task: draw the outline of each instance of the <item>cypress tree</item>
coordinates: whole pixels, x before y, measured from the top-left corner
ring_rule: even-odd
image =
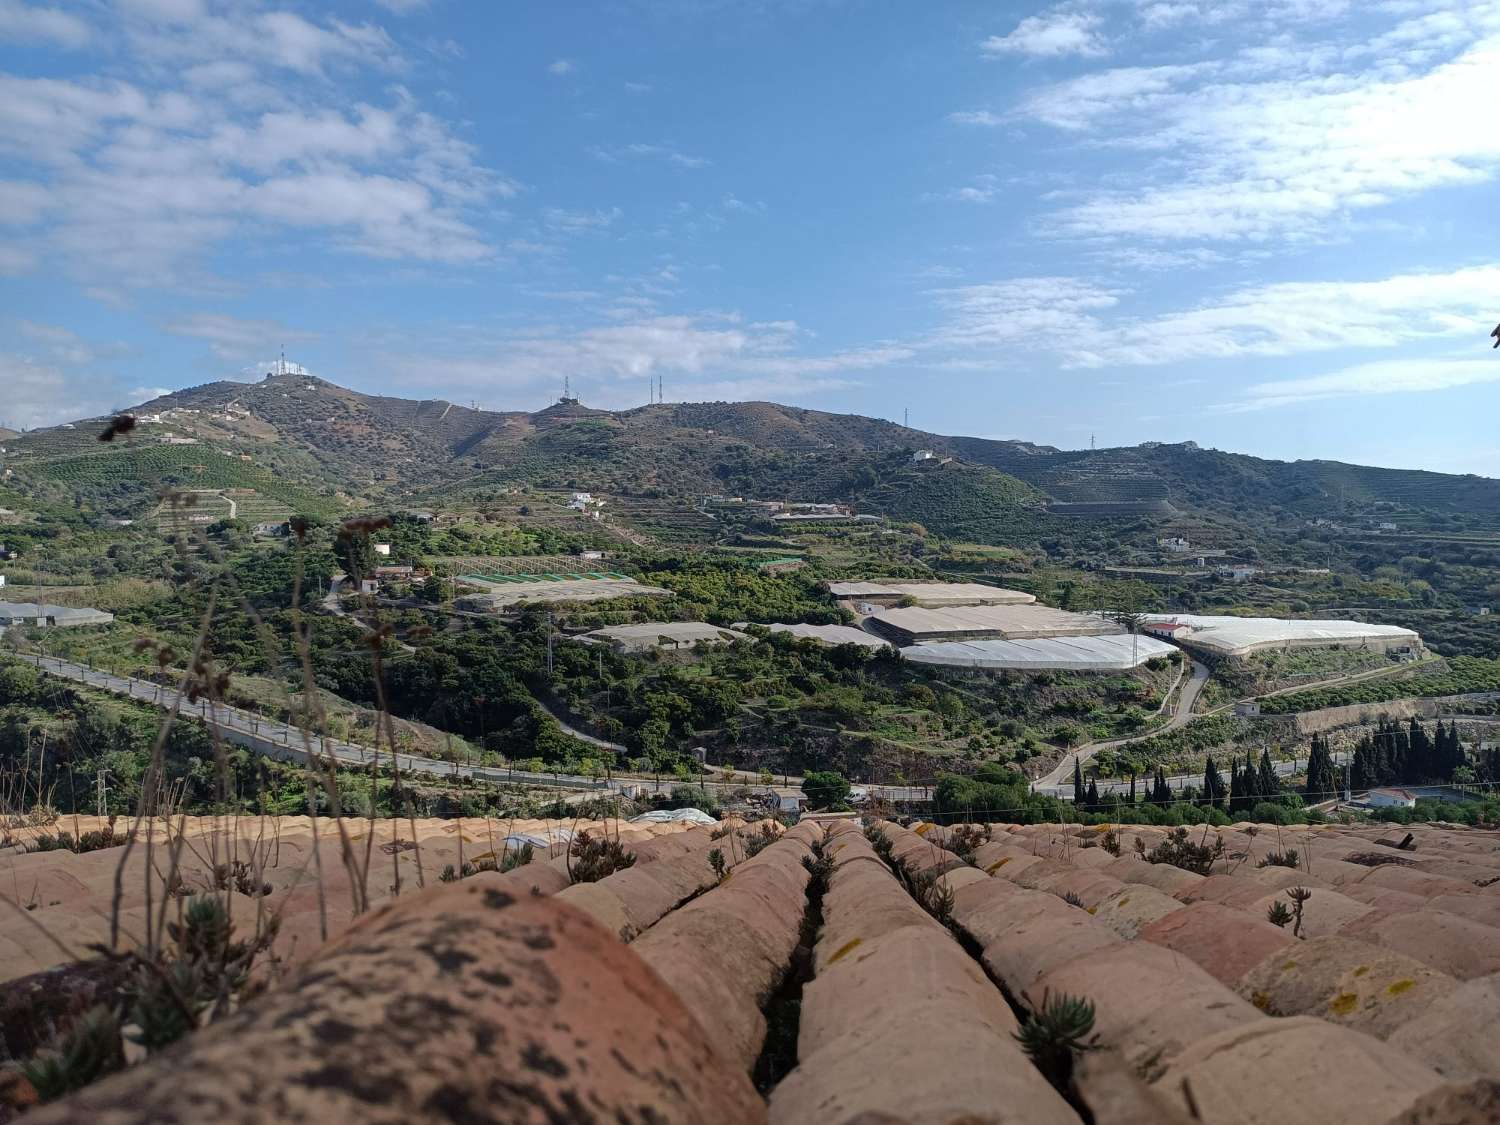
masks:
[[[1075,765],[1073,781],[1073,798],[1075,805],[1081,804],[1085,797],[1085,790],[1080,759],[1075,755]]]
[[[1204,779],[1204,800],[1208,806],[1216,808],[1221,807],[1226,793],[1226,788],[1224,780],[1213,759],[1210,755],[1206,760]]]
[[[1099,792],[1096,778],[1090,779],[1088,790],[1088,804],[1091,811],[1097,811],[1101,804]]]
[[[1129,802],[1132,806],[1136,804],[1137,799],[1136,786],[1136,775],[1133,770],[1130,777]]]
[[[1278,795],[1281,788],[1280,781],[1269,755],[1268,749],[1263,749],[1257,773],[1257,796],[1262,799],[1269,799]]]

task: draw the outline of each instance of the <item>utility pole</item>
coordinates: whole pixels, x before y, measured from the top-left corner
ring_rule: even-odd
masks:
[[[107,798],[106,770],[100,769],[96,778],[96,796],[97,816],[101,819],[106,818]]]
[[[553,622],[553,614],[549,611],[547,617],[547,672],[550,681],[553,674],[553,649],[554,645]]]

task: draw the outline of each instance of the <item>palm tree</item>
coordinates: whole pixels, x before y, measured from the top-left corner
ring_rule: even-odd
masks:
[[[1114,622],[1128,629],[1133,637],[1132,656],[1132,666],[1138,665],[1138,636],[1140,628],[1147,622],[1147,614],[1137,611],[1112,611],[1107,616]]]

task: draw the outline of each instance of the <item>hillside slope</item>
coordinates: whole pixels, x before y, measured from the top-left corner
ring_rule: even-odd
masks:
[[[441,401],[366,395],[311,376],[279,373],[256,383],[216,382],[175,392],[135,408],[144,423],[130,444],[190,440],[276,476],[285,488],[366,502],[437,503],[441,498],[527,487],[586,490],[682,506],[708,494],[853,503],[861,508],[984,539],[1037,528],[1045,505],[1060,504],[1050,515],[1148,516],[1177,509],[1207,513],[1239,523],[1296,522],[1311,518],[1389,522],[1423,529],[1500,526],[1500,480],[1324,462],[1281,462],[1199,448],[1192,443],[1071,451],[1023,442],[931,434],[878,419],[760,402],[655,404],[622,411],[594,410],[571,399],[535,413],[484,411]],[[8,441],[7,465],[40,482],[114,481],[131,475],[120,448],[96,443],[97,422],[18,435]],[[909,454],[920,447],[956,459],[945,466],[914,467]],[[104,458],[86,468],[78,458]]]

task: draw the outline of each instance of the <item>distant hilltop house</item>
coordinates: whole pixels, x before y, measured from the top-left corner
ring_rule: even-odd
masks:
[[[1365,801],[1367,805],[1377,808],[1411,808],[1415,807],[1417,799],[1416,795],[1405,789],[1397,788],[1377,788],[1369,791]]]
[[[584,512],[594,510],[597,519],[597,510],[604,506],[605,500],[601,498],[594,498],[590,492],[574,492],[566,505],[569,510]]]
[[[1158,547],[1174,552],[1187,552],[1190,548],[1189,540],[1183,537],[1170,537],[1168,538],[1158,538],[1156,542]]]
[[[1218,567],[1215,571],[1217,575],[1238,583],[1248,581],[1261,572],[1257,567],[1240,565]]]
[[[1182,622],[1170,621],[1149,622],[1141,626],[1141,633],[1167,640],[1175,640],[1185,635],[1191,631],[1190,626]]]
[[[1390,521],[1382,521],[1377,524],[1378,529],[1382,531],[1395,531],[1398,529],[1398,525],[1394,522]]]
[[[374,554],[388,558],[391,553],[391,545],[388,543],[377,543],[373,545]]]
[[[925,449],[915,451],[912,455],[912,461],[918,463],[936,459],[936,455],[933,450]]]

